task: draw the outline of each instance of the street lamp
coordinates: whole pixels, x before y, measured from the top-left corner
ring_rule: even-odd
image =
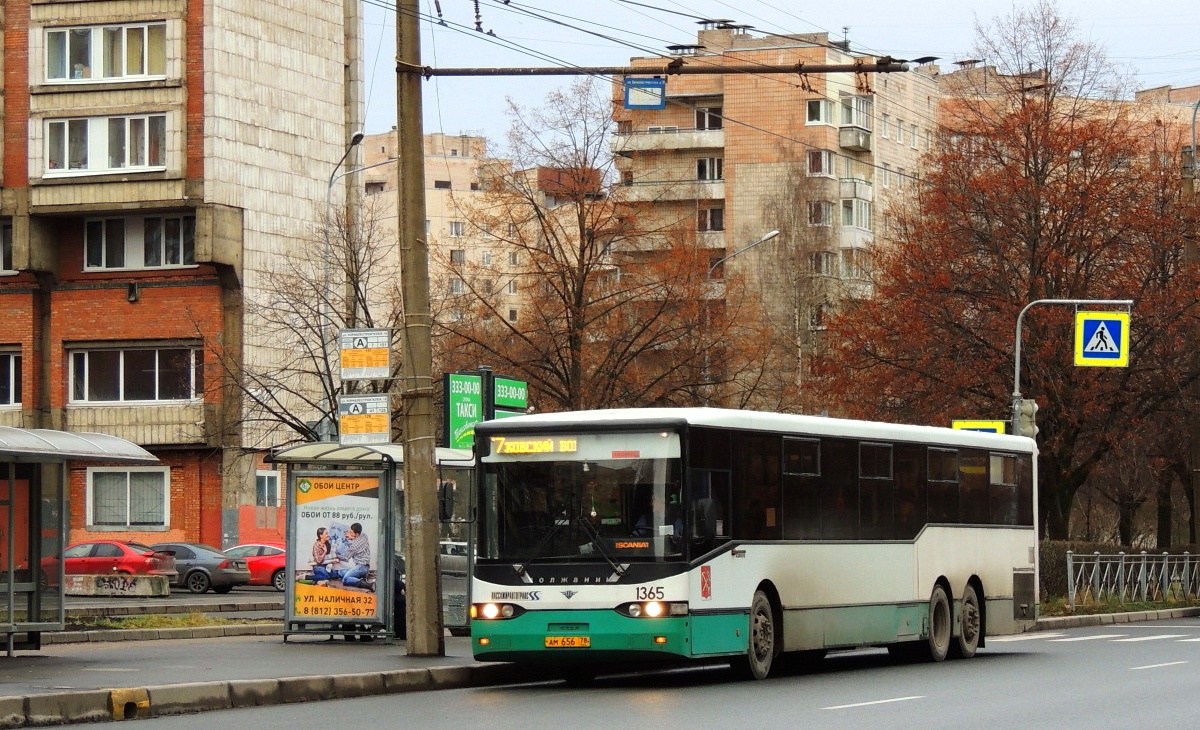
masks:
[[[781,231],[773,230],[764,235],[758,240],[720,259],[709,267],[706,275],[706,279],[710,279],[714,270],[719,266],[728,260],[749,250],[778,236]]]
[[[336,182],[347,176],[387,164],[398,162],[398,158],[391,158],[372,164],[344,171],[340,170],[353,149],[363,141],[365,135],[360,131],[354,133],[342,156],[334,167],[328,179],[323,226],[324,236],[324,271],[323,280],[321,336],[322,352],[329,363],[330,332],[332,316],[331,300],[331,271],[332,249],[330,236],[332,197],[332,191]],[[332,378],[332,368],[330,368],[330,380],[326,396],[326,408],[317,428],[324,437],[332,434],[336,405],[334,401]]]
[[[759,239],[736,251],[718,260],[709,267],[706,273],[705,288],[712,279],[712,275],[716,268],[728,260],[772,239],[778,236],[781,231],[773,230],[764,235]],[[704,355],[703,374],[705,382],[707,382],[710,365],[708,348],[706,346]],[[706,335],[709,328],[709,309],[706,303],[703,309]],[[708,405],[709,399],[706,387],[705,404]],[[707,299],[707,290],[704,297]]]

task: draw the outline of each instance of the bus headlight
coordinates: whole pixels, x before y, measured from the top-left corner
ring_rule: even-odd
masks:
[[[615,609],[623,615],[633,618],[652,618],[684,616],[688,615],[688,604],[684,602],[650,601],[646,602],[622,604]]]
[[[470,607],[470,617],[474,619],[496,620],[497,619],[509,619],[518,615],[523,612],[519,607],[512,604],[502,603],[487,603],[485,604],[472,604]]]

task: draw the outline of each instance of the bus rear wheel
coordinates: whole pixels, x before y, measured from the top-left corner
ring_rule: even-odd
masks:
[[[743,678],[761,680],[769,676],[776,653],[777,645],[777,624],[773,608],[769,599],[763,591],[757,590],[754,595],[750,608],[749,637],[749,645],[746,655],[732,661],[731,665],[737,675]]]
[[[982,614],[980,608],[978,596],[973,585],[968,584],[964,591],[961,604],[961,629],[953,648],[955,656],[959,658],[972,658],[977,651],[982,633]]]
[[[950,649],[952,634],[952,614],[947,594],[941,585],[935,585],[929,603],[929,634],[925,649],[925,658],[934,662],[940,662],[946,659]]]

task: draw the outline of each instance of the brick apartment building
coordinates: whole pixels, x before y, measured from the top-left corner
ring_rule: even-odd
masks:
[[[244,426],[237,389],[229,388],[222,362],[268,364],[272,354],[259,345],[244,305],[262,292],[262,278],[274,259],[314,236],[331,171],[361,117],[354,49],[361,36],[356,2],[309,0],[281,12],[276,4],[229,0],[0,0],[3,49],[2,141],[0,303],[0,425],[111,433],[142,445],[162,460],[161,466],[134,468],[81,463],[70,473],[70,541],[97,538],[197,541],[217,545],[284,535],[276,472],[262,470],[260,456],[277,435]]]
[[[796,371],[801,378],[804,357],[816,345],[826,312],[846,297],[868,296],[867,255],[884,228],[880,217],[889,195],[903,195],[913,179],[921,157],[934,143],[939,99],[935,77],[926,66],[907,73],[873,74],[834,73],[806,75],[746,73],[668,76],[664,110],[625,109],[620,79],[614,86],[615,151],[623,185],[622,198],[636,214],[663,223],[693,221],[698,243],[709,250],[712,263],[734,253],[775,229],[780,237],[730,259],[722,268],[762,295],[769,316],[791,332],[797,343]],[[689,62],[722,66],[794,66],[798,64],[851,64],[864,55],[850,52],[847,42],[831,42],[825,34],[753,36],[746,27],[719,20],[703,22],[694,45],[672,47],[672,52]],[[661,66],[661,58],[632,58],[630,66]]]

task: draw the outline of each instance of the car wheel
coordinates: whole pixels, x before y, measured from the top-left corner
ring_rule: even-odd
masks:
[[[274,572],[272,576],[272,584],[276,591],[283,592],[286,588],[286,578],[284,570],[281,569]]]
[[[185,579],[184,584],[191,593],[196,594],[202,594],[207,592],[211,586],[211,582],[208,576],[204,572],[196,571],[187,575]]]

